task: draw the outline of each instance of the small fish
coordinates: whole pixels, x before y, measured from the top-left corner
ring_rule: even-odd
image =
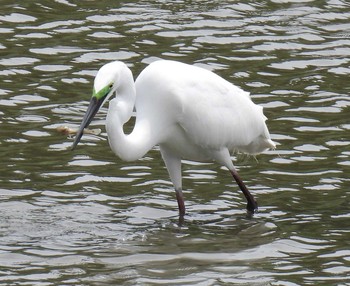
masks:
[[[78,128],[73,128],[66,126],[60,126],[55,129],[60,133],[66,135],[73,135],[77,134],[78,130]],[[99,135],[101,133],[101,129],[91,129],[85,128],[84,130],[84,134]]]

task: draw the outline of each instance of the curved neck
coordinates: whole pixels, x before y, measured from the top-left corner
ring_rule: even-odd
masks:
[[[108,136],[109,144],[113,152],[120,158],[125,161],[134,161],[143,157],[155,144],[150,135],[151,134],[150,130],[149,125],[146,121],[137,121],[132,132],[126,136],[123,129],[123,125],[117,112],[118,108],[117,103],[114,98],[110,103],[110,106],[107,117],[106,125]]]
[[[136,97],[136,92],[135,85],[132,73],[126,65],[122,65],[119,71],[119,77],[117,81],[117,86],[115,90],[116,100],[118,103],[118,114],[122,124],[126,123],[130,118],[132,114],[134,108]]]
[[[128,135],[124,134],[123,126],[131,117],[134,108],[136,97],[135,83],[134,82],[131,71],[125,66],[124,70],[120,73],[119,83],[116,89],[116,97],[110,101],[106,122],[106,127],[110,146],[113,152],[123,160],[126,161],[133,161],[142,158],[156,143],[151,135],[151,126],[147,119],[143,119],[137,118],[133,131]]]

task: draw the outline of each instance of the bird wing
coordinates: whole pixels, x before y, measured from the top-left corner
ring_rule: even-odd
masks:
[[[248,93],[233,85],[222,78],[210,72],[205,71],[196,74],[192,73],[192,77],[186,79],[186,84],[179,85],[182,90],[180,91],[183,110],[183,115],[180,120],[180,124],[188,136],[195,144],[200,145],[206,148],[219,149],[226,146],[230,151],[237,150],[248,153],[258,153],[270,147],[271,143],[270,136],[265,123],[266,118],[263,113],[263,108],[253,103]]]
[[[262,107],[255,105],[251,100],[249,94],[217,75],[202,68],[177,62],[160,60],[151,64],[140,74],[136,81],[137,94],[136,107],[139,118],[148,120],[158,133],[167,134],[162,129],[178,124],[185,132],[181,132],[191,144],[201,146],[205,149],[221,150],[224,146],[231,151],[235,150],[255,154],[274,146],[265,123],[266,118],[263,113]]]

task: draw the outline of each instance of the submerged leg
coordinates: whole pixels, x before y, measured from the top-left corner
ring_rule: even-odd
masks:
[[[238,174],[238,173],[235,168],[231,169],[230,170],[230,171],[236,182],[240,188],[244,195],[247,201],[247,210],[249,215],[252,215],[258,209],[258,205],[252,194],[249,191]]]
[[[258,205],[254,198],[248,190],[247,188],[238,174],[232,162],[228,148],[220,150],[219,151],[215,153],[215,160],[225,166],[229,169],[236,182],[240,188],[244,195],[247,201],[247,207],[248,215],[252,215],[258,209]]]
[[[181,189],[175,189],[179,212],[179,216],[182,217],[185,215],[185,206],[184,201],[183,194]]]

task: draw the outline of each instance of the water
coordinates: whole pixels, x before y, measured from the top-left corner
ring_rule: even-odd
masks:
[[[0,76],[0,133],[0,285],[324,285],[350,285],[350,206],[349,202],[350,140],[349,134],[350,6],[346,0],[313,1],[309,0],[261,1],[253,5],[237,1],[67,1],[23,1],[19,4],[4,0],[0,15]],[[235,163],[246,183],[259,202],[260,212],[251,219],[245,217],[245,200],[226,170],[217,165],[185,162],[183,170],[185,195],[188,212],[183,226],[178,226],[175,195],[157,148],[149,152],[145,158],[133,163],[125,163],[114,156],[108,147],[104,125],[106,108],[102,109],[92,126],[104,130],[100,136],[87,135],[74,153],[68,150],[73,140],[55,131],[61,125],[78,126],[85,111],[91,94],[93,78],[101,64],[117,59],[126,62],[136,75],[148,64],[158,58],[173,59],[202,66],[215,72],[251,93],[254,101],[264,107],[272,137],[278,144],[277,149],[254,158],[241,155],[235,156]]]

